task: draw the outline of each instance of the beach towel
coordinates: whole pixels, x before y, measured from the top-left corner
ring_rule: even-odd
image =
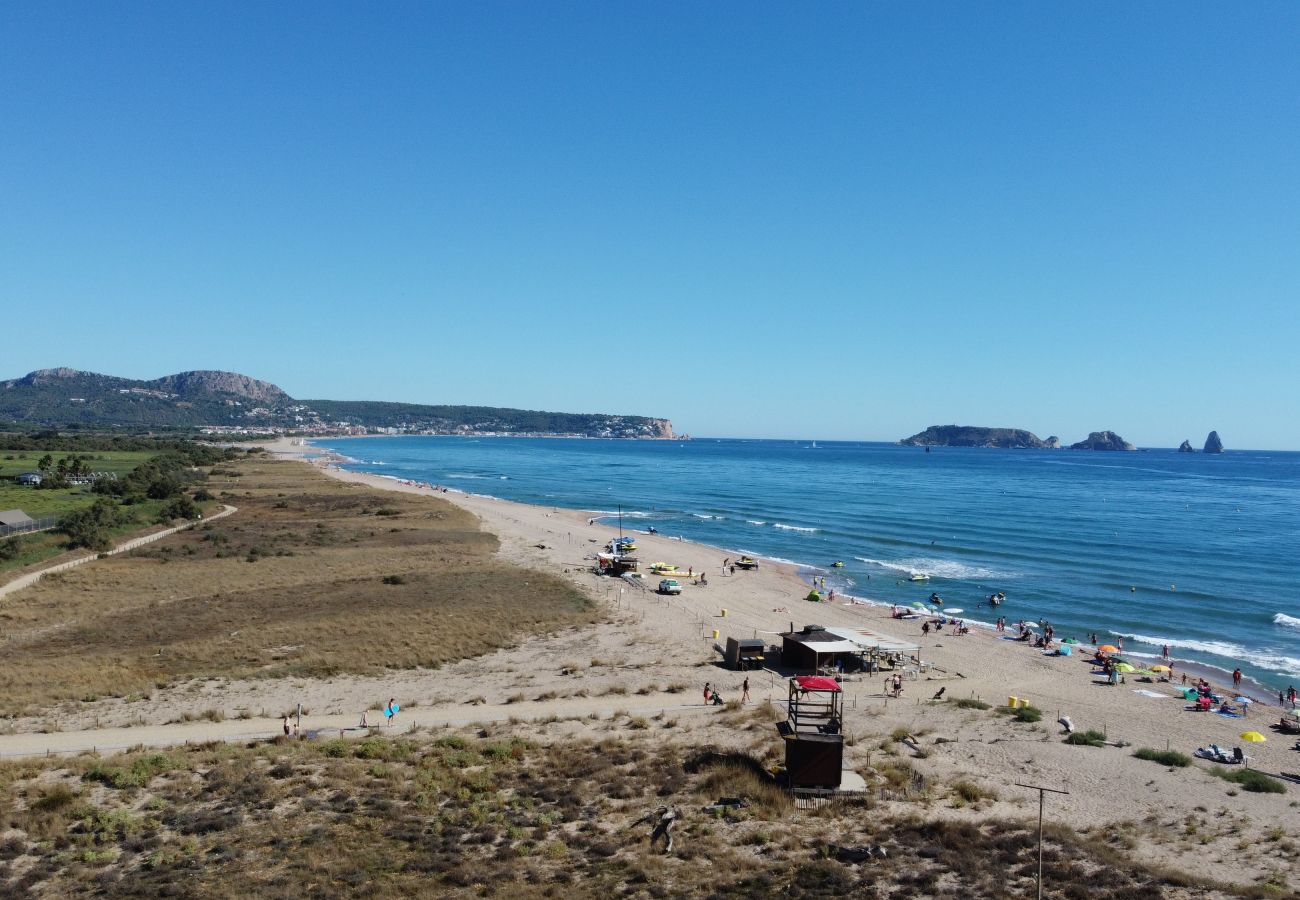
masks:
[[[1134,689],[1133,692],[1147,697],[1162,699],[1169,698],[1169,695],[1158,692],[1145,689]]]

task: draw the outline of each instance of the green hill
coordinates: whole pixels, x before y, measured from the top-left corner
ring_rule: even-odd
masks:
[[[146,381],[129,379],[66,368],[38,370],[20,378],[0,382],[0,422],[9,421],[22,428],[162,429],[283,430],[325,431],[356,427],[418,433],[485,433],[565,435],[629,438],[672,438],[672,425],[668,420],[639,416],[548,412],[484,407],[410,404],[366,401],[296,400],[275,385],[235,373],[215,371],[190,371]]]

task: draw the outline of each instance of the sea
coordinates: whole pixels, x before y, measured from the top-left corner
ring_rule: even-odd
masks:
[[[796,564],[837,592],[885,604],[923,605],[933,592],[976,624],[992,624],[1000,614],[1010,621],[1051,622],[1057,636],[1116,643],[1122,637],[1126,655],[1154,661],[1167,645],[1173,658],[1230,671],[1236,667],[1272,693],[1300,680],[1300,453],[1233,451],[1214,456],[1159,449],[1125,452],[920,448],[881,443],[715,439],[668,441],[484,437],[403,436],[312,441],[344,457],[344,468],[538,505],[578,509],[631,533],[648,529],[725,549],[724,555],[749,554]],[[1006,595],[996,610],[986,602],[995,591]]]

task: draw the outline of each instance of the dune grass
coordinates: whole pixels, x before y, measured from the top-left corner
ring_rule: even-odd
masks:
[[[636,732],[615,740],[574,739],[547,745],[511,734],[471,732],[319,742],[279,739],[247,746],[211,745],[112,757],[0,763],[0,894],[7,896],[278,897],[299,893],[315,897],[399,900],[422,897],[812,897],[1033,897],[1035,831],[1031,823],[1001,820],[955,821],[881,806],[865,817],[860,806],[834,805],[801,811],[752,758],[731,750],[677,747]],[[1049,825],[1043,877],[1053,900],[1122,897],[1205,896],[1193,877],[1143,868],[1106,845]],[[645,814],[664,804],[680,813],[672,857],[650,846]],[[865,864],[848,863],[842,852],[849,845],[881,845],[888,853]],[[750,805],[711,815],[700,807],[723,796],[747,798]],[[973,805],[991,797],[983,788],[958,782],[951,796]]]
[[[586,597],[561,579],[497,561],[497,538],[479,530],[473,516],[438,498],[408,496],[335,481],[300,463],[251,460],[222,464],[240,475],[213,479],[208,489],[235,488],[217,498],[240,508],[236,515],[166,538],[144,549],[44,579],[0,605],[0,711],[11,713],[81,696],[123,696],[194,676],[266,677],[315,676],[437,665],[512,645],[523,636],[594,621],[602,614]]]

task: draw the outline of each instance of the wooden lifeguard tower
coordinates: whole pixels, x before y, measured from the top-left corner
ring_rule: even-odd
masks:
[[[842,708],[843,694],[840,686],[833,678],[820,676],[801,676],[790,679],[786,721],[776,725],[786,745],[786,771],[791,789],[806,788],[838,789],[841,785],[843,761],[843,727]]]

